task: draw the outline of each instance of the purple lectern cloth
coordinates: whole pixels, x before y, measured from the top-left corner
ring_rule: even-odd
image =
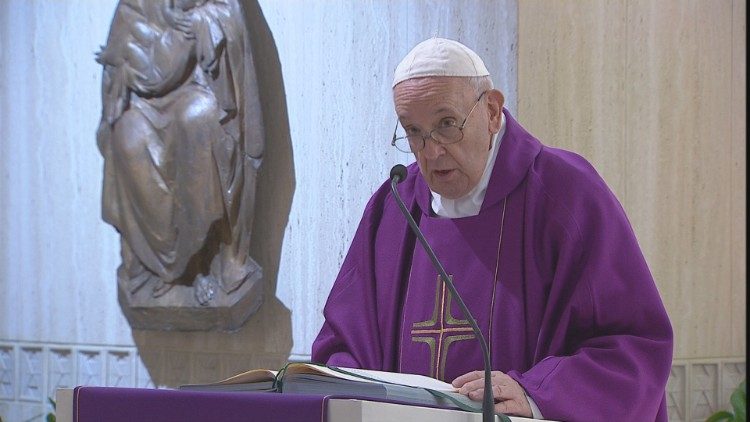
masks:
[[[545,146],[529,134],[504,109],[507,124],[482,207],[478,216],[454,219],[436,218],[430,209],[430,192],[415,163],[410,166],[406,180],[398,185],[399,192],[470,309],[490,346],[492,369],[506,372],[522,385],[546,418],[570,421],[667,421],[665,389],[671,365],[672,331],[668,316],[624,210],[594,168],[582,156]],[[451,382],[458,375],[483,368],[480,348],[468,330],[461,311],[437,282],[437,274],[400,213],[387,181],[370,200],[324,309],[325,322],[312,347],[312,360],[333,365],[429,375]]]
[[[157,389],[117,388],[111,387],[76,387],[74,395],[73,422],[94,422],[173,421],[208,422],[255,421],[324,422],[327,397],[320,395],[263,393],[245,392],[203,392]]]

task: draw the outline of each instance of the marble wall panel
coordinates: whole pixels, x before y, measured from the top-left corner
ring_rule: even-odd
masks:
[[[721,365],[720,400],[719,402],[721,407],[727,409],[731,409],[730,402],[730,398],[732,394],[738,387],[741,382],[747,378],[746,369],[746,362],[742,361],[730,361],[719,364]]]
[[[107,381],[105,385],[115,387],[135,387],[134,354],[127,351],[109,351],[106,355],[107,363],[106,379]]]
[[[575,151],[592,162],[610,187],[621,200],[625,197],[627,176],[625,168],[629,155],[627,139],[626,110],[623,106],[628,95],[624,86],[627,56],[617,53],[624,51],[628,38],[625,0],[602,1],[562,2],[533,1],[519,3],[519,28],[518,115],[521,124],[545,144]]]
[[[731,178],[730,182],[731,202],[731,228],[730,232],[731,274],[732,285],[731,290],[731,349],[732,355],[746,354],[747,270],[747,173],[746,169],[747,163],[747,72],[746,68],[747,56],[747,1],[735,0],[732,3],[732,16],[731,27],[732,34],[731,111]]]
[[[687,384],[687,369],[686,365],[673,365],[671,369],[667,387],[667,405],[669,420],[673,422],[685,422],[688,411]]]
[[[15,348],[11,345],[0,345],[0,399],[14,400],[16,395],[17,382],[16,379],[16,365]]]
[[[1,398],[0,401],[0,417],[10,420],[17,420],[16,415],[14,414],[15,408],[14,410],[15,404],[7,401],[1,401],[5,398]],[[12,416],[15,419],[11,419]]]
[[[84,349],[77,352],[77,367],[78,371],[77,378],[77,385],[96,386],[105,385],[104,370],[104,358],[102,350],[88,350]]]
[[[708,417],[719,409],[719,366],[715,363],[698,363],[692,365],[692,376],[690,388],[691,408],[691,421],[705,421]]]
[[[147,371],[141,371],[142,367],[141,360],[135,347],[106,347],[95,345],[68,345],[57,343],[34,343],[5,340],[0,340],[0,418],[5,421],[44,421],[47,414],[54,411],[49,400],[54,398],[56,388],[70,388],[80,385],[130,387],[134,386],[137,378],[140,387],[154,388],[154,384]]]
[[[77,380],[75,375],[76,373],[75,363],[76,365],[75,355],[71,349],[67,348],[50,348],[47,354],[47,382],[46,397],[53,397],[57,388],[70,388],[75,386]]]
[[[590,160],[617,194],[627,212],[671,318],[675,335],[675,359],[723,356],[738,357],[745,355],[745,213],[746,186],[745,177],[745,1],[722,0],[712,2],[672,0],[667,1],[633,0],[554,2],[532,0],[519,3],[519,120],[546,143],[572,149]]]
[[[19,370],[19,391],[18,395],[20,400],[29,401],[41,401],[43,398],[44,388],[44,364],[42,348],[34,347],[20,347]]]
[[[0,345],[0,399],[14,400],[16,397],[16,390],[18,383],[16,380],[16,353],[15,348],[11,345]]]

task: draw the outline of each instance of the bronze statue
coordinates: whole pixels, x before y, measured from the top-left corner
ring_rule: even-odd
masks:
[[[98,146],[104,158],[103,219],[117,229],[121,236],[122,263],[117,271],[120,294],[134,295],[141,290],[148,291],[151,298],[161,298],[177,286],[192,289],[194,299],[200,306],[210,306],[218,294],[231,295],[249,280],[257,283],[263,271],[249,253],[254,206],[256,174],[262,160],[264,137],[251,48],[241,4],[234,0],[119,0],[107,42],[95,59],[104,67],[102,89],[102,116],[97,135]]]

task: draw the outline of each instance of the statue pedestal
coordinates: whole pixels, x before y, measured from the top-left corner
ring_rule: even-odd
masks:
[[[228,331],[238,330],[261,306],[263,294],[262,271],[259,267],[235,290],[227,294],[213,279],[204,279],[204,283],[198,283],[194,286],[175,285],[160,297],[153,297],[154,281],[147,282],[131,293],[131,287],[118,276],[118,298],[120,306],[132,329],[175,331],[207,331],[211,330]],[[203,305],[199,302],[198,297],[209,297]],[[195,289],[202,289],[198,296]]]

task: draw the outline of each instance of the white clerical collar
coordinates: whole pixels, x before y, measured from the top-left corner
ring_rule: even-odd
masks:
[[[439,194],[431,191],[432,197],[431,207],[434,213],[440,217],[451,218],[460,218],[478,215],[484,199],[489,181],[506,126],[505,114],[501,114],[501,126],[499,132],[493,136],[492,148],[488,157],[483,173],[477,185],[466,195],[457,199],[442,198]]]

